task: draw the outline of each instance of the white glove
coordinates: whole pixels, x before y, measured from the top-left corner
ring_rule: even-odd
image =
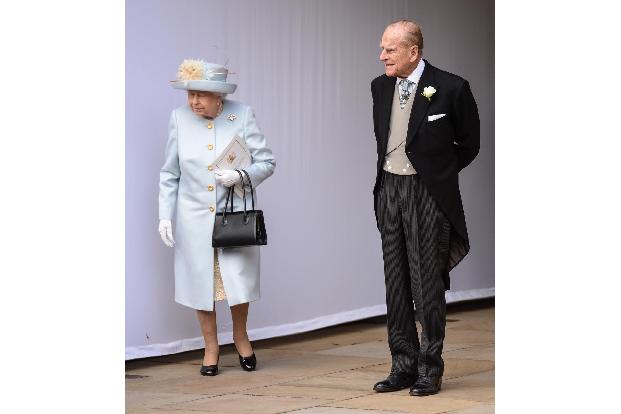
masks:
[[[161,238],[165,245],[169,247],[173,247],[175,243],[173,236],[172,229],[172,225],[171,220],[166,219],[162,219],[159,223],[158,231],[159,231]]]
[[[216,182],[226,187],[230,187],[242,181],[238,172],[234,170],[220,170],[215,172],[215,176]]]

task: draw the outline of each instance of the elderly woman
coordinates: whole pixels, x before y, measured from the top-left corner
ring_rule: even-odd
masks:
[[[219,350],[214,302],[227,299],[232,314],[234,343],[238,352],[241,367],[248,372],[256,368],[256,358],[247,334],[246,326],[249,302],[259,299],[259,246],[217,249],[212,248],[212,233],[216,211],[223,211],[229,187],[240,183],[241,179],[238,173],[232,170],[218,170],[212,164],[234,137],[242,138],[251,155],[252,163],[246,170],[255,188],[274,173],[275,161],[257,124],[252,110],[249,106],[224,98],[236,90],[236,85],[227,82],[228,70],[222,66],[198,60],[186,60],[180,65],[173,88],[187,90],[188,104],[173,110],[169,122],[169,136],[159,183],[159,231],[164,244],[174,248],[175,301],[196,310],[205,343],[205,352],[200,374],[212,376],[218,373]],[[239,210],[244,204],[240,196],[234,196],[234,209]],[[175,238],[172,229],[173,218],[175,222]],[[250,195],[247,190],[247,201],[250,206]]]

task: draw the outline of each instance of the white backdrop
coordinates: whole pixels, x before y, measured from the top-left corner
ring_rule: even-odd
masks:
[[[380,240],[373,216],[372,195],[376,159],[371,112],[370,80],[382,73],[378,46],[384,26],[398,18],[412,18],[422,25],[425,42],[424,55],[433,65],[468,78],[480,109],[482,146],[478,158],[459,176],[472,249],[466,259],[451,273],[453,290],[446,293],[448,301],[494,296],[494,4],[493,0],[441,1],[300,0],[296,1],[127,0],[126,5],[126,360],[172,353],[204,347],[194,311],[173,302],[172,251],[162,244],[157,233],[157,191],[170,109],[184,103],[184,94],[168,86],[183,58],[204,58],[229,63],[231,81],[239,85],[232,98],[251,105],[277,161],[275,174],[259,187],[260,206],[266,214],[269,245],[262,249],[262,299],[250,306],[249,329],[251,340],[284,335],[385,313],[385,298]],[[230,312],[224,302],[217,305],[220,343],[231,342]]]

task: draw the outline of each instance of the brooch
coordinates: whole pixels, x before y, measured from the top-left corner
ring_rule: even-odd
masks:
[[[235,114],[231,114],[228,116],[228,120],[230,121],[234,121],[237,117]]]

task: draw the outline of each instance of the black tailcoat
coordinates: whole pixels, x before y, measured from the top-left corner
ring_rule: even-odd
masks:
[[[458,264],[469,251],[469,241],[458,181],[458,173],[475,159],[480,147],[480,126],[477,106],[467,81],[458,76],[436,68],[425,60],[425,67],[416,90],[407,132],[406,153],[414,168],[434,199],[452,224],[450,255],[445,281],[448,290],[448,271]],[[377,144],[377,176],[373,192],[375,212],[377,218],[377,198],[384,174],[383,165],[387,147],[394,90],[397,78],[383,75],[376,78],[371,82],[374,128]],[[433,86],[436,90],[430,100],[422,95],[423,89],[428,86]],[[428,121],[428,115],[447,114],[436,121]]]

